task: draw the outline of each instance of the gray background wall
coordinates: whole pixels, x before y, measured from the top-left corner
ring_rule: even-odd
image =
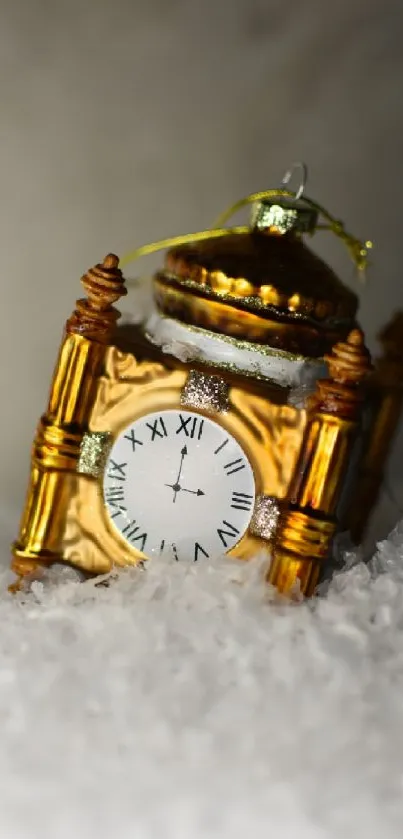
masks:
[[[248,192],[275,184],[290,161],[303,158],[310,167],[309,193],[346,221],[352,232],[376,241],[369,286],[362,294],[361,319],[373,349],[378,329],[403,302],[401,273],[403,184],[402,179],[403,5],[395,0],[356,0],[287,2],[279,0],[55,0],[2,0],[0,7],[0,136],[2,329],[1,333],[1,522],[4,541],[13,538],[25,490],[30,443],[37,418],[43,409],[63,323],[78,295],[80,274],[110,250],[123,253],[140,242],[207,226],[224,206]],[[351,266],[341,247],[325,237],[318,242],[319,250],[349,282],[354,283]],[[393,489],[403,509],[403,437],[399,435],[391,464]],[[377,533],[383,534],[400,514],[385,502],[378,516]]]

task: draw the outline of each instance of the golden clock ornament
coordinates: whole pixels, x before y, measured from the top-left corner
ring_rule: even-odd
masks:
[[[304,237],[324,228],[332,230],[345,242],[359,268],[364,267],[367,246],[347,234],[342,224],[302,193],[283,188],[250,195],[232,209],[251,203],[253,210],[249,226],[224,228],[228,213],[210,230],[139,248],[131,257],[141,256],[159,248],[166,250],[165,263],[152,279],[155,307],[143,324],[120,323],[114,303],[127,292],[118,257],[110,254],[81,278],[86,292],[67,322],[46,410],[39,423],[33,446],[31,476],[19,536],[13,547],[13,568],[20,579],[56,562],[71,565],[88,575],[106,574],[114,567],[134,565],[159,555],[203,563],[223,553],[243,561],[264,552],[271,558],[266,578],[282,592],[312,594],[329,558],[335,533],[346,528],[347,499],[353,488],[359,445],[365,381],[372,365],[356,318],[358,299],[305,244]]]

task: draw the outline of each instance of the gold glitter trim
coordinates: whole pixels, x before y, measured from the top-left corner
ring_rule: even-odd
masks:
[[[267,540],[271,540],[276,530],[279,518],[280,512],[278,499],[273,496],[263,495],[257,495],[253,513],[249,528],[251,534]]]
[[[218,271],[210,272],[196,265],[192,269],[192,278],[184,277],[167,270],[156,274],[153,280],[168,286],[173,283],[197,293],[202,289],[203,293],[214,300],[225,302],[231,305],[235,302],[240,303],[252,310],[267,312],[268,308],[272,308],[278,314],[283,314],[287,311],[288,315],[296,319],[313,317],[315,321],[321,321],[331,315],[333,306],[331,301],[322,300],[318,301],[294,293],[290,296],[283,293],[273,285],[263,285],[257,288],[244,278],[233,279]]]
[[[189,373],[186,383],[181,394],[181,405],[192,408],[200,409],[210,413],[226,413],[229,409],[229,386],[221,377],[214,375],[208,375],[192,369]]]
[[[164,269],[155,275],[155,279],[166,285],[175,284],[195,292],[200,291],[216,300],[222,300],[231,305],[236,304],[256,311],[273,309],[276,314],[294,318],[298,316],[309,319],[316,323],[325,323],[330,319],[350,322],[357,309],[357,301],[355,295],[340,284],[337,292],[324,296],[321,284],[314,286],[312,282],[311,294],[299,292],[297,288],[291,293],[283,290],[278,282],[255,285],[246,277],[232,277],[218,269],[211,270],[198,263],[194,255],[179,248],[168,252]]]
[[[103,472],[112,442],[112,435],[108,432],[89,432],[84,433],[80,447],[80,454],[77,467],[77,471],[81,474],[86,474],[95,477],[99,477]]]

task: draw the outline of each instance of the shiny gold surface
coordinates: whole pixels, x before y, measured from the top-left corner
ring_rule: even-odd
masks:
[[[44,462],[42,448],[37,442],[29,495],[19,540],[15,547],[14,569],[20,574],[31,571],[33,560],[45,564],[56,559],[71,563],[89,573],[105,573],[113,567],[139,563],[145,557],[117,534],[106,512],[102,494],[102,475],[97,478],[78,473],[80,450],[77,437],[74,458],[64,452],[66,437],[60,436],[60,450],[53,453],[54,459],[39,470],[36,462]],[[151,411],[180,407],[189,372],[188,368],[169,370],[161,363],[145,360],[138,363],[133,355],[92,343],[76,335],[66,338],[76,365],[69,367],[68,400],[64,400],[64,415],[74,416],[74,405],[79,404],[82,418],[84,411],[79,395],[85,392],[83,378],[89,345],[102,355],[102,367],[94,378],[94,366],[87,382],[92,397],[86,411],[89,434],[111,434],[112,438],[133,420]],[[261,395],[234,386],[229,389],[229,411],[215,415],[214,419],[239,441],[252,465],[258,493],[284,498],[296,462],[305,424],[305,412],[288,405],[274,405]],[[246,560],[269,545],[266,541],[247,533],[230,554]],[[62,352],[65,376],[57,368],[55,380],[58,389],[66,379],[66,354]],[[51,398],[51,405],[58,403],[57,395],[53,390]]]
[[[312,322],[299,320],[287,321],[280,321],[270,316],[270,310],[258,305],[253,312],[246,308],[240,309],[232,305],[224,295],[220,299],[200,294],[193,283],[179,285],[161,275],[154,277],[155,299],[160,312],[188,324],[241,340],[264,344],[271,348],[312,357],[319,357],[332,346],[339,336],[340,328],[330,328],[325,331],[317,328]]]
[[[76,491],[76,480],[74,474],[79,462],[82,431],[95,395],[97,377],[101,371],[104,352],[102,344],[91,342],[77,334],[67,334],[63,340],[50,393],[47,413],[40,420],[33,446],[31,479],[18,539],[13,547],[15,559],[13,569],[19,574],[23,573],[24,557],[28,560],[27,573],[34,560],[40,564],[63,559],[62,535],[64,531],[70,502]]]
[[[33,465],[31,473],[31,481],[27,496],[25,508],[20,527],[19,539],[13,545],[14,560],[11,566],[18,576],[23,576],[33,570],[39,565],[63,560],[63,544],[62,537],[65,529],[67,509],[76,491],[76,484],[75,477],[67,472],[43,470]]]
[[[356,328],[349,335],[346,341],[336,345],[327,360],[331,378],[318,381],[316,392],[310,401],[308,418],[297,463],[275,537],[274,554],[267,579],[281,591],[289,594],[297,584],[301,594],[310,596],[319,578],[323,562],[328,556],[332,539],[337,529],[337,509],[342,493],[350,459],[359,426],[363,395],[362,384],[369,374],[371,363],[362,332]]]
[[[334,515],[336,511],[339,494],[339,489],[343,481],[349,454],[353,444],[357,427],[356,423],[339,417],[315,412],[311,417],[304,440],[304,448],[300,459],[298,474],[295,475],[289,501],[303,509],[322,510]]]
[[[78,334],[66,334],[63,339],[51,389],[46,417],[48,422],[57,427],[76,430],[82,426],[85,421],[94,391],[94,383],[100,371],[104,352],[102,346]],[[75,382],[76,386],[72,387],[70,382]]]
[[[267,577],[267,581],[274,585],[282,593],[288,596],[294,592],[298,595],[309,597],[313,594],[321,573],[324,561],[328,557],[330,545],[335,529],[335,522],[313,518],[311,514],[305,514],[300,511],[289,510],[284,516],[281,526],[282,530],[275,548]]]
[[[254,472],[258,492],[284,497],[297,455],[305,421],[304,413],[286,405],[273,406],[260,396],[246,393],[241,389],[232,386],[229,397],[229,411],[215,416],[215,420],[238,440],[249,458]],[[90,420],[91,431],[111,431],[115,436],[130,422],[149,412],[181,407],[181,396],[187,380],[188,370],[167,371],[164,365],[151,362],[136,362],[135,358],[111,348],[106,355],[105,374],[99,380],[98,392]],[[112,566],[112,556],[117,565],[134,564],[145,558],[143,554],[132,547],[112,527],[103,503],[100,484],[79,479],[75,496],[70,505],[67,521],[65,559],[91,572],[98,572]],[[247,533],[229,555],[247,560],[267,544]],[[90,544],[84,544],[85,538]]]
[[[190,281],[209,290],[218,297],[226,295],[230,302],[242,303],[246,297],[257,307],[262,305],[273,307],[277,313],[307,316],[319,322],[327,322],[333,319],[344,320],[351,323],[356,313],[358,301],[355,295],[340,281],[329,267],[305,246],[301,238],[291,233],[281,236],[263,232],[252,231],[249,233],[207,240],[194,245],[188,245],[171,249],[166,256],[164,277],[168,283],[170,276],[179,282]]]
[[[39,423],[32,451],[31,477],[18,539],[13,546],[13,568],[19,576],[29,573],[37,566],[65,559],[65,535],[70,504],[77,491],[77,477],[75,473],[79,463],[81,444],[96,393],[98,378],[102,371],[106,344],[110,338],[119,313],[111,306],[125,291],[122,275],[118,267],[118,257],[109,253],[102,263],[91,269],[82,279],[89,300],[78,301],[73,315],[67,322],[51,387],[47,410]]]

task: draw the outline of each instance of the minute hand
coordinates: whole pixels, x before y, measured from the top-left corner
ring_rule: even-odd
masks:
[[[175,484],[179,484],[180,479],[182,471],[184,457],[187,455],[187,448],[188,447],[184,446],[181,451],[181,458],[180,465],[177,478]]]

